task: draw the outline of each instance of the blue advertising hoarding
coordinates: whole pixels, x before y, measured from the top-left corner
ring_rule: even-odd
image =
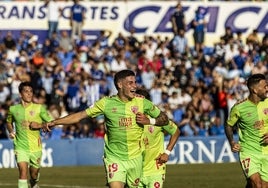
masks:
[[[77,139],[71,140],[64,139],[60,140],[43,140],[43,155],[41,163],[43,167],[64,166],[98,165],[102,165],[103,149],[104,143],[102,139]],[[171,154],[169,159],[168,164],[176,164],[199,163],[212,163],[235,162],[238,160],[238,155],[232,152],[228,142],[224,136],[216,136],[214,137],[181,137],[175,146]],[[0,140],[0,168],[12,168],[16,167],[16,164],[14,156],[13,144],[11,140]]]

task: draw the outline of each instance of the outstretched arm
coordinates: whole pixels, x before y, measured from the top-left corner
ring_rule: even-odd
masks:
[[[58,119],[52,121],[47,124],[49,128],[50,127],[53,127],[57,125],[68,125],[76,123],[85,118],[89,116],[86,113],[86,111],[82,111],[80,112],[74,113]]]

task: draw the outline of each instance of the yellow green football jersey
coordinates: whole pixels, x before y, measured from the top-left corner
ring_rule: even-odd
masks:
[[[268,98],[264,101],[259,102],[257,105],[251,102],[251,101],[247,99],[237,103],[232,107],[227,123],[231,126],[238,125],[239,140],[242,150],[250,151],[254,153],[259,153],[268,154],[268,147],[261,144],[262,137],[264,133],[268,133]]]
[[[115,158],[123,160],[127,160],[136,158],[142,154],[141,143],[141,139],[143,132],[143,126],[136,123],[136,114],[139,112],[147,114],[152,117],[156,117],[160,114],[160,110],[150,101],[142,97],[138,97],[138,96],[127,102],[123,102],[116,94],[115,96],[105,97],[96,102],[92,107],[86,109],[88,116],[93,117],[103,114],[105,119],[107,130],[105,141],[104,151],[105,157],[110,158]]]
[[[36,123],[48,122],[52,120],[52,118],[48,113],[44,106],[40,104],[31,103],[29,106],[25,107],[21,104],[18,104],[10,107],[8,113],[7,118],[7,122],[11,123],[11,124],[15,125],[16,135],[15,139],[14,140],[14,149],[17,150],[22,150],[32,152],[34,152],[42,150],[41,139],[40,134],[40,130],[30,130],[29,127],[30,122],[38,122]]]

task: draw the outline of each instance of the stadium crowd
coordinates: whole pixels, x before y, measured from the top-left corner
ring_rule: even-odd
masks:
[[[268,47],[268,34],[260,37],[258,31],[254,30],[249,36],[245,36],[241,33],[235,33],[227,26],[225,33],[213,47],[203,47],[198,51],[188,45],[188,40],[185,36],[183,31],[171,38],[166,37],[163,39],[159,36],[146,36],[141,40],[136,39],[134,30],[128,35],[119,34],[111,42],[111,31],[102,31],[96,40],[89,40],[85,34],[75,40],[72,39],[68,31],[62,30],[59,34],[54,33],[42,43],[39,42],[39,37],[26,31],[21,31],[20,36],[16,39],[11,32],[1,37],[0,46],[0,139],[7,139],[6,128],[6,118],[8,107],[19,102],[18,84],[22,81],[31,81],[34,88],[34,102],[46,105],[53,118],[61,117],[74,112],[82,110],[91,105],[101,97],[116,94],[116,90],[113,84],[113,77],[114,73],[123,69],[130,69],[136,71],[138,84],[149,91],[153,102],[169,115],[169,118],[175,121],[181,132],[181,136],[203,136],[224,135],[224,122],[232,105],[237,101],[246,97],[248,93],[245,81],[251,73],[267,73]],[[59,126],[55,128],[49,134],[43,134],[43,139],[80,138],[103,138],[105,131],[105,124],[103,116],[91,119],[87,119],[70,126]],[[176,42],[178,35],[180,40]]]

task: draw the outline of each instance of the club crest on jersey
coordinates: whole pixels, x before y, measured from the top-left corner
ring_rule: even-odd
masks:
[[[138,106],[132,106],[131,109],[131,110],[135,115],[138,111]]]
[[[263,128],[264,126],[264,120],[259,120],[261,121],[256,121],[254,124],[254,128],[259,130]]]
[[[149,127],[148,125],[148,131],[151,133],[155,132],[154,131],[154,126],[150,125]]]
[[[134,186],[138,186],[140,181],[140,178],[137,178],[137,180],[136,178],[132,184]]]
[[[29,113],[32,117],[34,115],[34,111],[30,111]]]
[[[266,116],[268,113],[268,108],[265,108],[263,111],[263,112]]]

